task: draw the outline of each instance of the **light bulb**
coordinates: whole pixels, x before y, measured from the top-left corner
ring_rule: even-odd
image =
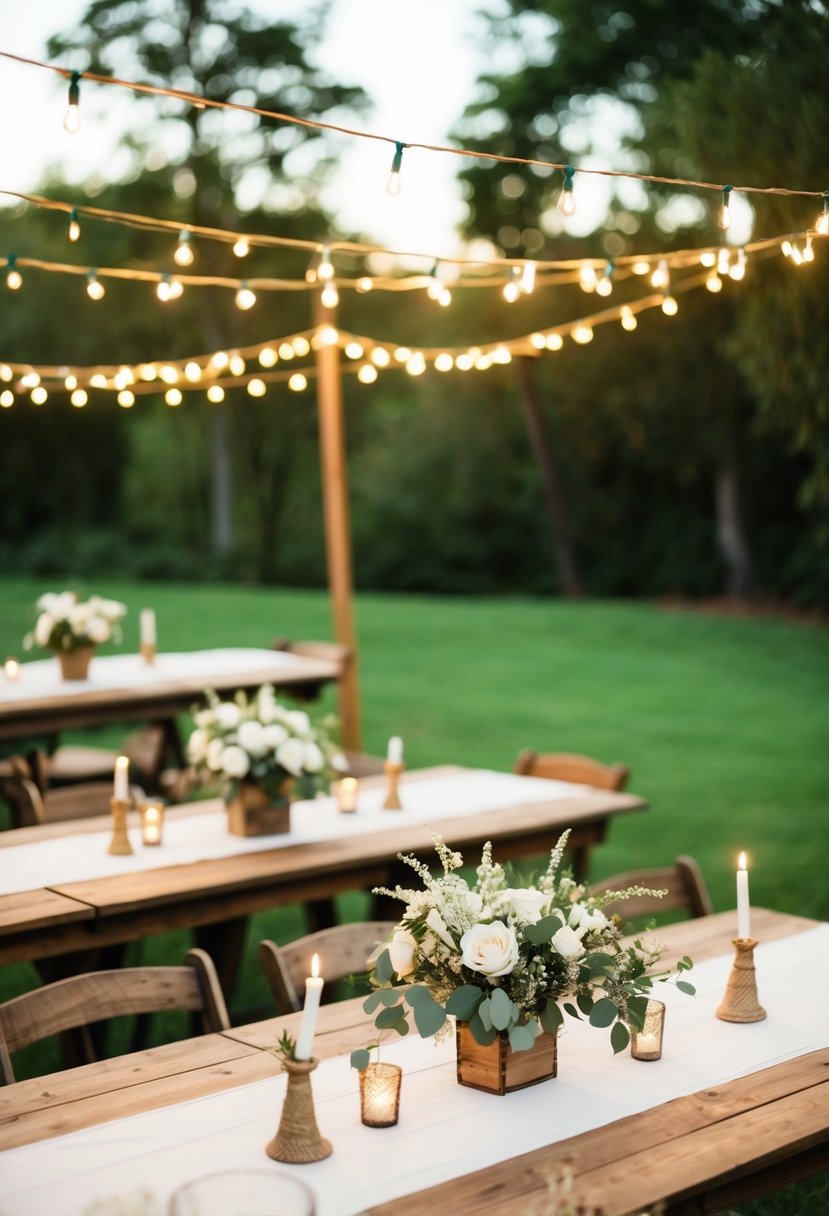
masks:
[[[73,71],[70,78],[68,93],[68,103],[63,122],[64,129],[70,133],[75,133],[79,130],[81,123],[79,104],[79,83],[81,75],[78,71]]]
[[[720,212],[719,223],[720,228],[724,231],[730,227],[731,220],[730,207],[730,196],[732,189],[732,185],[725,185],[722,189],[722,203]]]
[[[197,382],[201,379],[202,373],[201,365],[194,361],[189,361],[185,366],[184,371],[184,375],[187,380],[191,382]]]
[[[370,292],[373,287],[373,282],[371,278],[367,276],[363,276],[358,278],[355,285],[358,293],[364,294]]]
[[[177,299],[181,297],[184,289],[182,283],[176,279],[171,279],[169,283],[169,299],[172,300]]]
[[[745,277],[747,261],[745,252],[742,248],[738,250],[737,259],[734,264],[730,267],[728,273],[732,280],[739,281]]]
[[[720,277],[716,270],[714,270],[706,277],[705,284],[708,291],[715,294],[721,292],[723,284]]]
[[[249,244],[246,238],[240,236],[233,245],[232,249],[235,256],[242,258],[248,255],[250,248]]]
[[[133,392],[127,389],[122,389],[117,396],[117,403],[123,408],[131,408],[135,402],[135,398]]]
[[[452,300],[452,296],[451,292],[447,287],[443,286],[437,300],[438,304],[443,307],[446,307],[450,305]]]
[[[75,208],[71,208],[68,230],[68,238],[71,243],[76,243],[79,239],[81,234],[81,230],[79,222],[77,218],[77,212]]]
[[[293,373],[288,381],[288,387],[293,391],[300,392],[307,388],[307,379],[302,373]]]
[[[220,385],[214,384],[207,389],[207,397],[210,402],[216,404],[220,403],[224,400],[225,394],[224,388]]]
[[[168,406],[175,407],[180,405],[183,399],[181,391],[176,388],[170,388],[165,394],[165,402]]]
[[[321,302],[323,306],[328,309],[335,308],[339,302],[339,297],[337,289],[333,283],[328,282],[321,292]]]
[[[328,247],[323,246],[321,251],[319,264],[316,270],[316,277],[325,282],[329,281],[334,278],[335,270],[330,255]]]
[[[170,298],[170,283],[169,276],[164,275],[158,283],[156,287],[156,294],[158,299],[163,302],[167,302]]]
[[[628,305],[624,305],[621,310],[620,319],[622,328],[628,332],[632,332],[637,328],[638,324],[636,316]]]
[[[369,363],[360,367],[357,373],[357,377],[360,382],[364,384],[374,383],[378,378],[378,373],[376,367]]]
[[[68,390],[74,390],[77,386],[77,378],[71,374],[66,376],[64,383],[65,388]]]
[[[817,219],[815,226],[815,231],[820,235],[829,235],[829,210],[824,210]]]
[[[659,260],[657,266],[651,276],[650,282],[653,287],[658,288],[664,288],[668,287],[670,280],[670,275],[667,260],[663,258]]]
[[[717,258],[716,252],[712,250],[707,250],[702,253],[699,259],[700,263],[703,267],[710,268],[716,264]]]
[[[30,399],[34,405],[41,405],[46,402],[48,395],[47,390],[42,386],[38,386],[32,390]]]
[[[533,261],[528,261],[524,265],[521,271],[519,285],[521,292],[525,294],[531,294],[534,289],[536,280],[537,264]]]
[[[247,391],[249,395],[259,398],[264,396],[266,392],[266,386],[264,381],[258,378],[253,378],[248,382]]]
[[[803,254],[797,245],[793,245],[791,251],[791,260],[798,266],[802,265],[804,260]]]
[[[597,284],[597,278],[595,270],[592,264],[586,263],[579,268],[579,282],[582,290],[587,293],[595,291]]]
[[[546,345],[546,338],[544,334],[536,332],[530,335],[530,342],[534,349],[540,351],[545,349]]]
[[[311,343],[300,334],[299,338],[295,338],[291,344],[294,354],[299,356],[300,359],[304,359],[311,349]]]
[[[90,271],[87,275],[87,285],[86,290],[89,297],[95,301],[102,299],[105,294],[105,287],[97,278],[96,274]]]
[[[0,405],[4,408],[10,408],[14,402],[14,394],[9,390],[4,390],[0,395]]]
[[[76,408],[82,408],[87,405],[88,396],[85,390],[78,388],[71,393],[70,400],[71,404]]]
[[[603,297],[607,297],[612,293],[613,287],[611,280],[607,277],[603,277],[596,283],[596,293]]]
[[[784,240],[781,244],[781,251],[785,257],[790,258],[793,252],[793,247],[790,241]]]
[[[435,369],[440,372],[449,372],[454,366],[454,360],[451,354],[447,352],[442,352],[435,358],[434,365]]]
[[[173,365],[165,365],[160,368],[159,373],[160,378],[166,383],[172,385],[177,383],[179,377],[178,371]]]
[[[9,289],[15,291],[19,289],[22,285],[23,281],[22,275],[13,265],[8,271],[6,277],[6,284]]]
[[[814,261],[814,253],[811,235],[807,235],[805,245],[803,252],[803,261],[810,262]]]
[[[551,351],[559,351],[563,346],[563,338],[561,334],[557,333],[550,333],[546,339],[546,348]]]
[[[232,376],[239,377],[245,373],[246,365],[244,358],[240,354],[235,354],[230,357],[228,364],[228,370]]]
[[[174,255],[174,259],[177,265],[184,267],[192,265],[194,259],[194,255],[191,242],[191,233],[185,229],[180,232],[176,249]]]
[[[390,173],[385,189],[387,194],[391,197],[398,197],[401,191],[401,176],[402,156],[405,145],[400,142],[396,142]]]
[[[503,298],[509,303],[515,302],[521,293],[520,284],[521,269],[514,266],[510,268],[510,277],[502,289]]]
[[[33,371],[26,374],[21,377],[21,386],[28,388],[36,388],[40,383],[41,379],[39,373]]]
[[[574,166],[566,165],[564,171],[564,182],[558,199],[557,208],[560,214],[565,217],[569,217],[575,214],[576,209],[573,191],[573,178],[575,171]]]
[[[248,286],[247,282],[243,281],[236,293],[235,300],[236,306],[241,310],[246,311],[252,308],[256,302],[256,295]]]
[[[265,347],[259,352],[258,359],[261,366],[267,368],[273,367],[278,361],[278,355],[276,350],[271,347]]]
[[[354,341],[350,341],[345,347],[344,352],[347,358],[354,359],[354,360],[362,358],[365,352],[361,343]]]
[[[640,260],[633,263],[632,268],[633,273],[639,276],[643,276],[648,274],[650,270],[650,265],[648,261]]]
[[[370,355],[371,361],[378,367],[388,367],[391,361],[391,356],[386,348],[377,346],[371,350]]]
[[[724,275],[729,273],[730,261],[730,253],[727,248],[721,247],[718,254],[716,266],[719,274]]]
[[[294,349],[294,345],[289,342],[284,342],[280,344],[278,351],[278,357],[284,360],[292,360],[298,352]]]
[[[670,295],[667,295],[663,298],[661,306],[663,313],[667,316],[673,316],[677,314],[678,310],[678,306],[674,297]]]

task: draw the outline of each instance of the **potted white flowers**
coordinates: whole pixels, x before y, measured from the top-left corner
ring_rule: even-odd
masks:
[[[39,613],[34,630],[23,639],[24,650],[36,646],[51,649],[60,661],[63,679],[85,679],[96,646],[112,639],[120,641],[120,623],[127,610],[123,603],[95,595],[82,602],[72,590],[59,593],[45,593],[35,602]]]
[[[290,708],[278,702],[272,685],[263,685],[251,700],[242,692],[230,701],[222,701],[211,689],[206,690],[207,708],[194,712],[195,727],[188,742],[188,758],[194,766],[223,787],[229,815],[229,830],[240,835],[260,835],[289,830],[289,809],[295,788],[308,797],[330,783],[332,769],[346,770],[348,764],[328,735],[329,722],[314,725],[305,711]]]
[[[414,857],[402,857],[422,879],[423,890],[381,891],[406,903],[404,916],[375,959],[370,981],[374,990],[363,1005],[379,1029],[407,1033],[409,1013],[423,1038],[445,1030],[448,1015],[456,1015],[458,1082],[501,1094],[556,1075],[556,1037],[565,1013],[597,1027],[610,1027],[613,1052],[624,1050],[632,1027],[641,1030],[654,977],[650,970],[662,953],[662,946],[644,941],[623,942],[619,918],[605,915],[603,906],[646,891],[640,887],[590,898],[567,872],[558,874],[569,831],[564,833],[551,853],[549,865],[535,886],[513,888],[486,844],[472,888],[458,873],[463,857],[434,838],[444,873],[436,878]],[[351,1054],[354,1067],[364,1068],[369,1054],[364,1049]],[[677,965],[680,973],[693,966],[687,957]],[[693,994],[692,985],[678,979],[677,987]]]

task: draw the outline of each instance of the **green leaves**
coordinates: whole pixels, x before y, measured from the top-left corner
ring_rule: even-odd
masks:
[[[525,938],[533,944],[538,945],[550,942],[554,934],[563,927],[561,919],[553,914],[541,918],[537,923],[526,925],[524,932]]]
[[[626,1048],[630,1041],[630,1035],[626,1026],[622,1022],[617,1022],[613,1027],[610,1037],[614,1055],[618,1054]]]
[[[484,997],[483,991],[475,985],[462,985],[453,992],[446,1003],[446,1011],[463,1021],[470,1021]]]
[[[615,1003],[608,998],[604,997],[597,1001],[593,1006],[589,1016],[589,1021],[592,1026],[603,1028],[609,1026],[619,1015],[619,1011]]]
[[[511,1028],[509,1032],[509,1039],[510,1045],[513,1051],[529,1050],[534,1044],[536,1037],[536,1025],[534,1021],[525,1025],[516,1025]]]
[[[380,954],[375,964],[375,974],[379,982],[384,983],[391,982],[395,975],[394,969],[391,963],[390,957],[388,949],[384,949]]]
[[[375,1019],[375,1024],[378,1029],[390,1029],[396,1026],[401,1020],[405,1022],[405,1011],[396,1005],[395,1007],[382,1009],[377,1015]]]
[[[678,980],[676,984],[677,989],[688,995],[692,996],[696,995],[696,990],[695,986],[686,981]]]
[[[368,1050],[360,1048],[352,1051],[350,1057],[350,1063],[352,1068],[362,1071],[367,1067],[370,1061],[370,1054]]]
[[[548,999],[545,1006],[540,1015],[540,1020],[542,1028],[549,1034],[555,1035],[558,1029],[563,1023],[563,1015],[556,1001],[552,999]]]
[[[489,998],[489,1013],[492,1025],[498,1031],[506,1030],[512,1020],[514,1007],[512,1002],[503,989],[496,988]]]
[[[427,988],[421,985],[411,986],[406,995],[406,1000],[412,1008],[416,1027],[421,1037],[429,1037],[437,1032],[443,1025],[446,1019],[446,1010],[436,1002]]]
[[[482,1046],[489,1046],[496,1038],[497,1032],[494,1028],[485,1026],[478,1012],[469,1020],[469,1025],[470,1031],[477,1042]]]

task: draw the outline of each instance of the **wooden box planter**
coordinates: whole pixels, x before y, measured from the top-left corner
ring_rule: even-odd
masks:
[[[242,781],[235,797],[227,804],[229,832],[246,837],[284,833],[290,831],[290,812],[292,784],[290,780],[283,784],[280,794],[275,799],[254,782]]]
[[[557,1037],[545,1033],[539,1034],[530,1050],[513,1052],[506,1033],[499,1034],[489,1046],[482,1046],[474,1038],[467,1023],[459,1020],[456,1025],[457,1079],[460,1084],[501,1095],[553,1078],[557,1075]]]

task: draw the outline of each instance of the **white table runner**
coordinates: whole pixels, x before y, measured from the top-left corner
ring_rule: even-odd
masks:
[[[209,685],[210,680],[232,676],[244,685],[252,675],[258,679],[264,671],[269,679],[278,681],[281,676],[301,670],[309,660],[291,653],[255,648],[220,648],[191,652],[160,652],[152,665],[147,665],[138,653],[93,657],[87,680],[65,681],[60,677],[57,661],[53,658],[21,663],[19,679],[11,682],[0,675],[0,702],[26,701],[38,698],[75,696],[81,693],[147,688],[176,682],[197,680]]]
[[[627,1052],[613,1058],[607,1033],[567,1019],[559,1045],[558,1078],[501,1098],[456,1085],[453,1040],[439,1045],[414,1037],[383,1048],[383,1058],[404,1067],[399,1126],[381,1131],[363,1127],[359,1120],[358,1080],[345,1057],[323,1062],[312,1077],[319,1128],[334,1144],[333,1157],[309,1166],[272,1165],[295,1175],[315,1191],[318,1216],[347,1216],[681,1097],[829,1045],[829,1026],[825,1014],[829,993],[829,924],[758,948],[755,953],[760,998],[769,1013],[766,1021],[747,1025],[724,1023],[715,1018],[734,956],[730,955],[704,962],[692,972],[699,994],[692,999],[663,984],[656,993],[668,1006],[663,1060],[651,1064],[634,1061]],[[283,1076],[15,1149],[0,1156],[0,1190],[3,1216],[91,1216],[104,1210],[146,1216],[163,1216],[168,1195],[185,1181],[218,1170],[270,1167],[263,1147],[276,1130],[286,1085]],[[128,1199],[143,1190],[152,1192],[154,1203],[130,1209]],[[113,1207],[90,1207],[109,1197]]]
[[[422,824],[439,830],[440,820],[532,803],[571,798],[585,792],[588,787],[485,770],[466,770],[460,773],[401,782],[402,811],[383,811],[384,788],[360,791],[359,810],[351,814],[339,813],[334,799],[329,797],[295,803],[291,809],[291,831],[280,835],[245,838],[232,835],[227,828],[227,816],[222,804],[211,800],[204,814],[166,818],[161,847],[142,848],[135,813],[130,817],[134,825],[131,836],[135,854],[123,858],[106,854],[111,832],[91,832],[0,849],[0,894],[16,892],[254,852],[370,833],[401,826]]]

